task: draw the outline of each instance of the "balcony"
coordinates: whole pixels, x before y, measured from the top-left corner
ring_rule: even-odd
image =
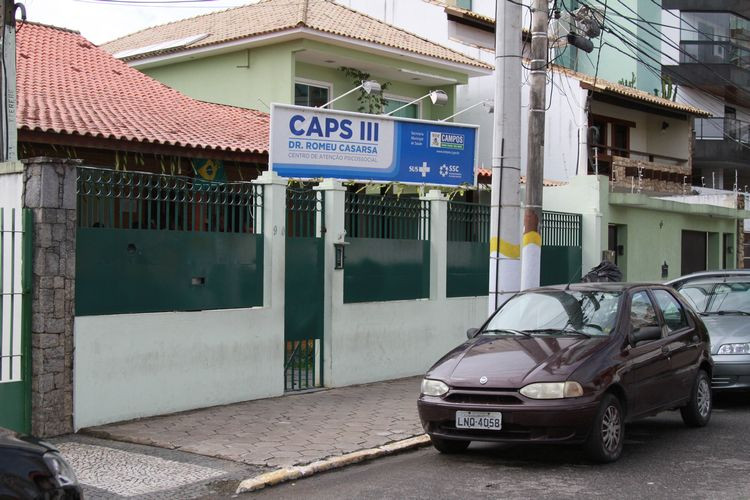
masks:
[[[680,65],[663,66],[676,82],[692,86],[696,86],[740,105],[750,106],[750,49],[727,41],[690,41],[682,40],[680,44]]]
[[[695,126],[696,138],[694,154],[695,168],[727,168],[750,169],[750,123],[740,120],[725,118],[705,118],[695,120]]]

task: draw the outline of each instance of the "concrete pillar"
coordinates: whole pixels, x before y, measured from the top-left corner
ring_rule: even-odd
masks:
[[[251,182],[263,186],[263,199],[261,213],[263,224],[263,257],[264,271],[263,306],[274,309],[281,314],[282,322],[282,339],[278,343],[282,346],[283,336],[284,290],[285,274],[286,192],[287,180],[272,171],[264,171],[261,176]]]
[[[440,190],[431,190],[424,196],[419,199],[430,202],[430,300],[445,300],[446,296],[447,264],[447,231],[448,199],[444,196]]]
[[[32,434],[40,438],[73,432],[73,381],[76,228],[76,178],[78,161],[46,158],[25,159],[23,205],[33,212],[33,282],[31,339],[32,349]]]
[[[344,269],[334,270],[335,260],[335,245],[346,243],[345,217],[346,189],[341,182],[333,179],[326,179],[313,189],[324,193],[325,213],[324,226],[326,230],[324,236],[324,326],[323,330],[324,360],[324,381],[327,386],[336,386],[335,375],[332,368],[333,352],[333,342],[334,314],[335,310],[343,306],[344,290]]]

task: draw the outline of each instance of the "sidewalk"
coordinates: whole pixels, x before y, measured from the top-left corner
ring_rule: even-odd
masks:
[[[248,465],[279,469],[308,464],[362,450],[367,450],[423,434],[417,413],[416,404],[421,377],[414,377],[389,381],[258,400],[84,429],[82,433],[97,437],[194,453],[220,459],[230,460]]]

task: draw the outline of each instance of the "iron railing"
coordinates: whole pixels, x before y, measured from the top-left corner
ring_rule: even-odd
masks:
[[[130,172],[84,167],[79,167],[77,177],[78,209],[78,228],[99,228],[218,232],[262,234],[263,187],[247,182],[212,182],[186,177],[140,172]]]
[[[345,223],[347,237],[360,238],[430,240],[430,202],[414,198],[346,193]]]
[[[542,246],[561,246],[580,247],[582,243],[582,216],[577,214],[558,212],[544,211],[543,214],[541,228]]]
[[[489,242],[490,232],[490,206],[473,203],[450,201],[448,204],[447,225],[447,237],[448,241],[459,241],[485,243]]]
[[[325,232],[325,228],[324,224],[325,216],[323,192],[310,189],[295,189],[291,187],[287,189],[287,198],[286,202],[287,210],[287,237],[304,237],[309,238],[318,237],[322,237]]]
[[[696,139],[703,140],[728,140],[747,145],[750,145],[750,123],[748,122],[731,118],[720,117],[718,118],[704,118],[695,120],[695,125]]]

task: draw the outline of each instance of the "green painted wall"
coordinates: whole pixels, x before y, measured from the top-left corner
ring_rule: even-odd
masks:
[[[196,99],[266,111],[270,110],[266,105],[272,102],[293,103],[293,85],[284,83],[293,81],[294,69],[293,49],[297,46],[291,42],[224,54],[157,67],[143,69],[144,73]]]
[[[332,98],[342,94],[354,86],[338,68],[339,64],[324,66],[300,61],[305,51],[312,50],[330,55],[330,60],[355,57],[359,61],[378,64],[388,68],[397,67],[453,79],[460,84],[467,83],[468,77],[461,73],[362,52],[353,53],[352,49],[309,40],[298,40],[242,50],[155,67],[143,68],[142,72],[196,99],[266,111],[270,110],[266,105],[275,102],[292,104],[294,100],[294,82],[296,78],[327,82],[333,85]],[[455,106],[455,84],[440,86],[415,84],[394,81],[386,93],[400,96],[416,98],[424,95],[431,90],[440,89],[448,93],[449,101],[445,107],[433,106],[428,99],[422,101],[422,119],[440,119],[453,114]],[[356,111],[358,107],[355,93],[333,104],[335,109]],[[380,75],[372,73],[371,77],[381,82],[390,81]]]
[[[660,67],[660,56],[657,49],[661,46],[660,39],[652,33],[660,34],[661,30],[658,24],[647,24],[637,19],[639,16],[651,23],[661,23],[661,7],[651,0],[621,0],[608,7],[606,17],[614,33],[604,32],[597,38],[593,39],[594,50],[589,54],[572,47],[567,48],[564,54],[559,60],[562,65],[589,75],[597,75],[606,80],[617,83],[620,79],[631,80],[633,73],[636,78],[635,87],[651,94],[656,88],[661,92]],[[576,0],[565,1],[571,10],[577,8],[581,3]],[[603,10],[604,5],[587,3]],[[602,48],[599,55],[600,43]]]
[[[608,247],[607,232],[609,223],[618,225],[618,237],[624,246],[624,255],[617,258],[627,281],[662,281],[661,266],[666,261],[669,267],[668,279],[680,277],[682,230],[689,230],[717,234],[725,232],[736,236],[736,222],[729,214],[737,213],[730,209],[714,206],[686,204],[650,198],[645,195],[625,193],[610,193],[608,179],[603,176],[576,176],[568,185],[544,188],[544,209],[583,214],[583,275],[601,260],[601,252]],[[719,257],[724,249],[719,247],[721,238],[708,238],[714,242],[714,248],[709,250],[709,267],[720,267]]]
[[[669,267],[669,279],[680,277],[681,267],[681,241],[683,229],[711,233],[718,231],[731,232],[735,222],[730,219],[723,219],[706,216],[698,216],[687,213],[659,212],[646,209],[610,205],[609,214],[611,223],[627,225],[628,238],[625,258],[627,269],[627,281],[652,281],[661,279],[661,265],[666,261]],[[719,268],[719,247],[709,250],[709,268]],[[709,236],[709,249],[713,239]],[[719,244],[718,236],[713,243]]]
[[[384,94],[407,98],[411,100],[424,96],[431,90],[438,89],[444,90],[449,95],[449,103],[444,106],[433,106],[429,99],[421,100],[421,119],[438,119],[449,116],[453,113],[455,98],[454,86],[426,87],[392,80]],[[332,86],[332,98],[341,95],[357,85],[352,81],[341,71],[336,68],[323,67],[301,62],[296,62],[296,78],[328,83]],[[358,91],[334,103],[332,107],[340,110],[357,111],[359,106],[357,99]],[[371,78],[381,83],[389,82],[389,80],[381,75],[373,74]]]

